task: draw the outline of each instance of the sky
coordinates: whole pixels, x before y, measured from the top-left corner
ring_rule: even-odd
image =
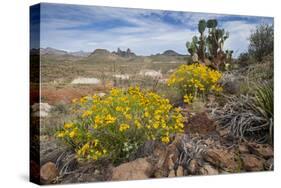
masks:
[[[31,13],[31,32],[35,31],[39,23],[40,25],[40,47],[50,47],[68,51],[84,51],[91,52],[98,48],[102,48],[111,51],[116,51],[118,47],[123,50],[129,49],[139,55],[149,55],[163,52],[166,50],[173,50],[182,54],[188,54],[185,45],[194,35],[198,35],[198,21],[201,19],[217,19],[220,28],[223,28],[230,33],[230,37],[225,41],[225,49],[229,49],[233,50],[235,56],[247,50],[249,42],[248,38],[257,25],[262,23],[273,24],[273,18],[267,17],[244,16],[203,13],[154,10],[104,7],[100,6],[71,5],[63,4],[54,4],[42,3],[39,15],[39,11]]]

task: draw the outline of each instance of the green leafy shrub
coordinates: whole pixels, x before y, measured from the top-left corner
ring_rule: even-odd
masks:
[[[262,61],[263,57],[264,57],[273,53],[274,45],[274,29],[273,25],[263,24],[257,26],[250,36],[249,40],[250,40],[249,48],[248,50],[250,55],[254,57],[257,61]]]
[[[163,98],[155,93],[147,91],[142,91],[137,87],[131,87],[127,90],[117,89],[112,89],[109,95],[102,98],[97,96],[89,97],[84,97],[79,100],[74,100],[74,109],[73,113],[78,114],[77,118],[70,122],[65,124],[63,129],[57,132],[56,136],[62,139],[67,143],[72,146],[76,153],[78,159],[83,160],[97,160],[101,158],[109,158],[112,162],[117,163],[122,161],[128,159],[129,155],[135,152],[141,145],[150,140],[157,140],[165,143],[169,143],[171,138],[170,136],[175,133],[183,132],[184,124],[184,118],[179,108],[174,109],[167,99]]]
[[[219,71],[213,70],[202,64],[193,64],[189,65],[182,65],[169,77],[168,81],[168,85],[177,88],[180,92],[181,94],[184,98],[184,102],[188,103],[192,103],[193,99],[197,97],[203,97],[207,95],[211,92],[218,92],[222,91],[222,87],[220,86],[219,81],[222,75]]]

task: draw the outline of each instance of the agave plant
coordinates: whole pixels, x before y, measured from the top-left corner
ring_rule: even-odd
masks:
[[[272,143],[273,129],[274,122],[273,119],[273,88],[272,81],[268,83],[262,83],[255,87],[255,95],[253,96],[246,95],[236,96],[227,96],[227,103],[221,108],[213,109],[212,114],[222,128],[229,128],[230,132],[233,136],[245,141],[251,141],[253,140],[259,143]]]

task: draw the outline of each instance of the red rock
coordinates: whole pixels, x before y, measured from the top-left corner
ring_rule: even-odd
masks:
[[[198,167],[198,162],[194,159],[193,159],[189,162],[188,169],[188,173],[192,175],[196,174],[199,166]]]
[[[210,118],[206,112],[202,112],[195,115],[189,119],[187,124],[186,124],[184,129],[186,134],[194,134],[196,133],[205,135],[206,134],[211,132],[216,131],[217,123],[216,125],[215,121]]]
[[[120,165],[112,169],[112,178],[110,179],[119,181],[122,180],[130,180],[145,179],[149,178],[152,174],[153,173],[153,169],[152,165],[148,162],[146,158],[140,158],[133,161],[126,163]]]
[[[266,158],[264,159],[269,159],[269,158],[273,157],[273,150],[272,146],[271,146],[268,144],[264,144],[251,143],[247,145],[249,146],[248,147],[250,151],[250,152],[261,157]]]
[[[204,175],[215,175],[219,174],[218,170],[212,166],[208,164],[206,164],[204,165],[199,170],[199,174]]]
[[[208,162],[215,166],[220,168],[226,171],[235,172],[239,167],[239,165],[235,159],[235,153],[232,151],[220,148],[220,149],[215,148],[211,148],[210,150],[209,148],[203,156],[204,159]]]
[[[252,154],[243,154],[241,157],[243,164],[245,170],[248,171],[260,171],[264,170],[264,160]]]
[[[178,166],[176,173],[176,176],[181,177],[179,176],[184,176],[184,170],[182,166]]]
[[[40,177],[43,183],[49,184],[50,183],[58,176],[59,176],[59,172],[56,166],[53,162],[49,162],[45,164],[40,168]]]

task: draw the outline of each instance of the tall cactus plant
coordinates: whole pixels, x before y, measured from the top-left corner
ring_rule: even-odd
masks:
[[[192,55],[195,53],[197,53],[200,61],[204,63],[206,59],[209,59],[212,63],[212,67],[219,69],[220,65],[226,63],[226,58],[232,56],[230,55],[228,50],[227,54],[224,50],[224,45],[225,41],[229,38],[229,33],[227,32],[223,29],[218,28],[218,23],[216,19],[211,19],[206,21],[202,19],[202,20],[199,21],[198,26],[198,30],[200,34],[199,39],[193,37],[192,42],[188,42],[187,45],[188,52]],[[208,28],[208,32],[207,36],[204,35],[206,28]]]
[[[206,26],[206,21],[203,19],[199,21],[198,26],[198,30],[200,34],[199,41],[199,50],[198,54],[199,58],[203,61],[205,60],[206,42],[206,39],[204,35],[205,30],[207,25]]]

